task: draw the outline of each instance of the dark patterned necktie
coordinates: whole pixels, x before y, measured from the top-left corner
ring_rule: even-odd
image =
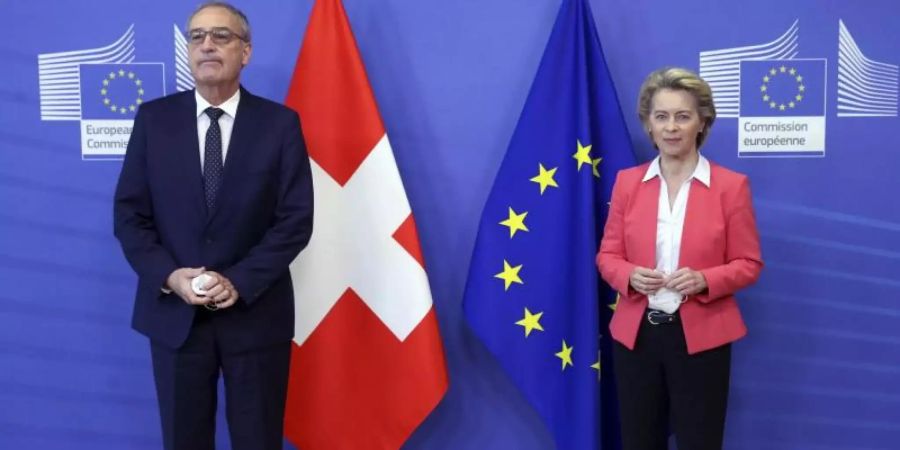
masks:
[[[209,107],[204,112],[210,117],[211,122],[206,134],[205,143],[203,175],[205,196],[208,211],[212,211],[215,205],[223,174],[222,136],[218,120],[225,112],[221,109],[213,107]]]

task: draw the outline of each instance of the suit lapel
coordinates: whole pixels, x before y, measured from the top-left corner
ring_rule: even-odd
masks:
[[[193,204],[193,210],[205,213],[206,209],[202,173],[202,167],[200,159],[200,145],[198,139],[198,130],[195,93],[190,91],[185,93],[177,115],[173,115],[173,123],[170,128],[176,135],[174,141],[179,143],[177,151],[177,163],[175,167],[180,170],[187,195]]]
[[[657,223],[661,176],[642,182],[640,182],[634,202],[636,215],[635,220],[637,239],[634,246],[635,250],[633,261],[641,267],[654,268],[656,264],[656,247]]]
[[[708,226],[708,213],[713,210],[711,203],[713,199],[712,190],[699,181],[693,178],[687,202],[680,246],[678,268],[689,267],[696,270],[700,266],[695,258],[696,250],[707,244],[702,239],[704,226]]]

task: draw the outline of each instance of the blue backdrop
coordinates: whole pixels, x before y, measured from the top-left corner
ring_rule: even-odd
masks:
[[[654,155],[633,110],[639,86],[647,72],[667,64],[697,69],[714,84],[720,116],[703,151],[709,159],[750,175],[766,266],[759,284],[739,296],[751,334],[735,346],[726,449],[890,449],[900,443],[900,303],[900,280],[893,265],[900,263],[900,212],[891,180],[900,167],[894,132],[897,128],[897,68],[900,63],[900,6],[890,0],[758,0],[754,2],[592,0],[590,4],[640,161]],[[153,449],[161,446],[147,340],[129,329],[134,278],[111,233],[111,199],[131,105],[179,87],[175,27],[182,27],[194,1],[3,2],[0,6],[0,62],[0,392],[0,449]],[[547,431],[464,323],[460,304],[480,213],[521,110],[560,4],[559,0],[344,1],[373,85],[418,224],[449,363],[451,386],[445,399],[406,445],[414,449],[538,449],[553,446]],[[311,0],[262,2],[235,2],[247,12],[254,30],[254,55],[243,82],[252,92],[283,100],[311,7]],[[154,63],[135,68],[135,76],[85,65],[114,62]],[[770,101],[753,88],[771,87]],[[69,81],[81,69],[85,85]],[[761,79],[771,62],[772,80]]]

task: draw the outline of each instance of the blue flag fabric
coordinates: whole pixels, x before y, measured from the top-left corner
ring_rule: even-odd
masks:
[[[594,262],[607,212],[616,171],[636,164],[629,137],[604,57],[587,0],[564,0],[518,123],[482,214],[464,297],[465,314],[471,326],[546,423],[559,449],[615,448],[618,434],[609,352],[600,350],[609,346],[607,331],[616,296],[601,281]]]

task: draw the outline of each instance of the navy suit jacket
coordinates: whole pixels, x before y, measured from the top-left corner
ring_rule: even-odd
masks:
[[[131,326],[155,342],[171,348],[179,348],[187,338],[198,307],[187,304],[175,294],[164,294],[161,289],[172,272],[180,267],[203,267],[221,273],[231,281],[241,296],[235,306],[215,312],[224,347],[236,352],[291,340],[294,332],[293,291],[288,266],[310,240],[313,221],[313,193],[310,165],[297,113],[284,106],[253,95],[242,89],[215,209],[207,211],[205,206],[194,90],[175,94],[143,104],[137,113],[115,195],[114,206],[114,230],[127,259],[139,277]]]

